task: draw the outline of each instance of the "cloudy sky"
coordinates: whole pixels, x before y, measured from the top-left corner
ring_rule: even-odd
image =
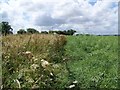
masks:
[[[49,30],[61,30],[74,29],[78,31],[76,32],[82,33],[101,34],[117,34],[118,32],[118,0],[0,0],[0,16],[3,18],[0,18],[0,22],[3,21],[8,21],[13,28],[15,33],[21,28],[25,29],[28,28],[34,28],[40,31]]]

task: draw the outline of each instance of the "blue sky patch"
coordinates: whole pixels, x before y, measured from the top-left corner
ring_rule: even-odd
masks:
[[[88,2],[93,6],[93,4],[94,6],[97,1],[98,0],[89,0]]]

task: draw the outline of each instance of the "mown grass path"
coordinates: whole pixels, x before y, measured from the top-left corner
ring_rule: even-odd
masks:
[[[84,36],[69,36],[67,37],[68,41],[67,45],[65,47],[66,51],[65,52],[68,59],[69,59],[67,63],[68,63],[69,68],[75,78],[79,83],[79,86],[85,88],[95,87],[104,88],[117,88],[118,86],[118,50],[119,50],[118,45],[118,37],[116,36],[86,36],[82,35]]]

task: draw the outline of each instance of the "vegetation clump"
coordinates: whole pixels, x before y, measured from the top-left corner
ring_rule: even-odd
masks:
[[[66,40],[65,36],[44,35],[36,34],[32,34],[30,35],[9,35],[2,38],[3,49],[2,54],[3,63],[2,64],[3,74],[2,72],[3,78],[2,76],[3,82],[3,88],[24,88],[26,87],[31,88],[35,88],[39,87],[40,88],[44,88],[59,87],[59,83],[61,83],[62,82],[60,78],[65,78],[67,74],[68,73],[63,70],[65,70],[65,66],[60,64],[60,61],[61,63],[63,59],[64,45],[66,44]],[[60,73],[61,75],[64,71],[65,76],[59,76]]]

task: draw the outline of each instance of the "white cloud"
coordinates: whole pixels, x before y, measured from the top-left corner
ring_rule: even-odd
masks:
[[[1,6],[0,7],[0,14],[2,17],[1,21],[6,21],[10,22],[10,23],[14,29],[15,33],[18,29],[22,28],[26,28],[31,27],[41,30],[48,30],[52,28],[57,30],[61,29],[65,30],[66,29],[71,29],[69,28],[75,29],[79,32],[91,33],[100,34],[98,33],[104,34],[108,33],[110,34],[117,33],[118,31],[118,9],[117,4],[118,6],[118,0],[111,1],[99,0],[5,0],[5,2],[0,2]],[[95,2],[94,5],[89,2]]]

